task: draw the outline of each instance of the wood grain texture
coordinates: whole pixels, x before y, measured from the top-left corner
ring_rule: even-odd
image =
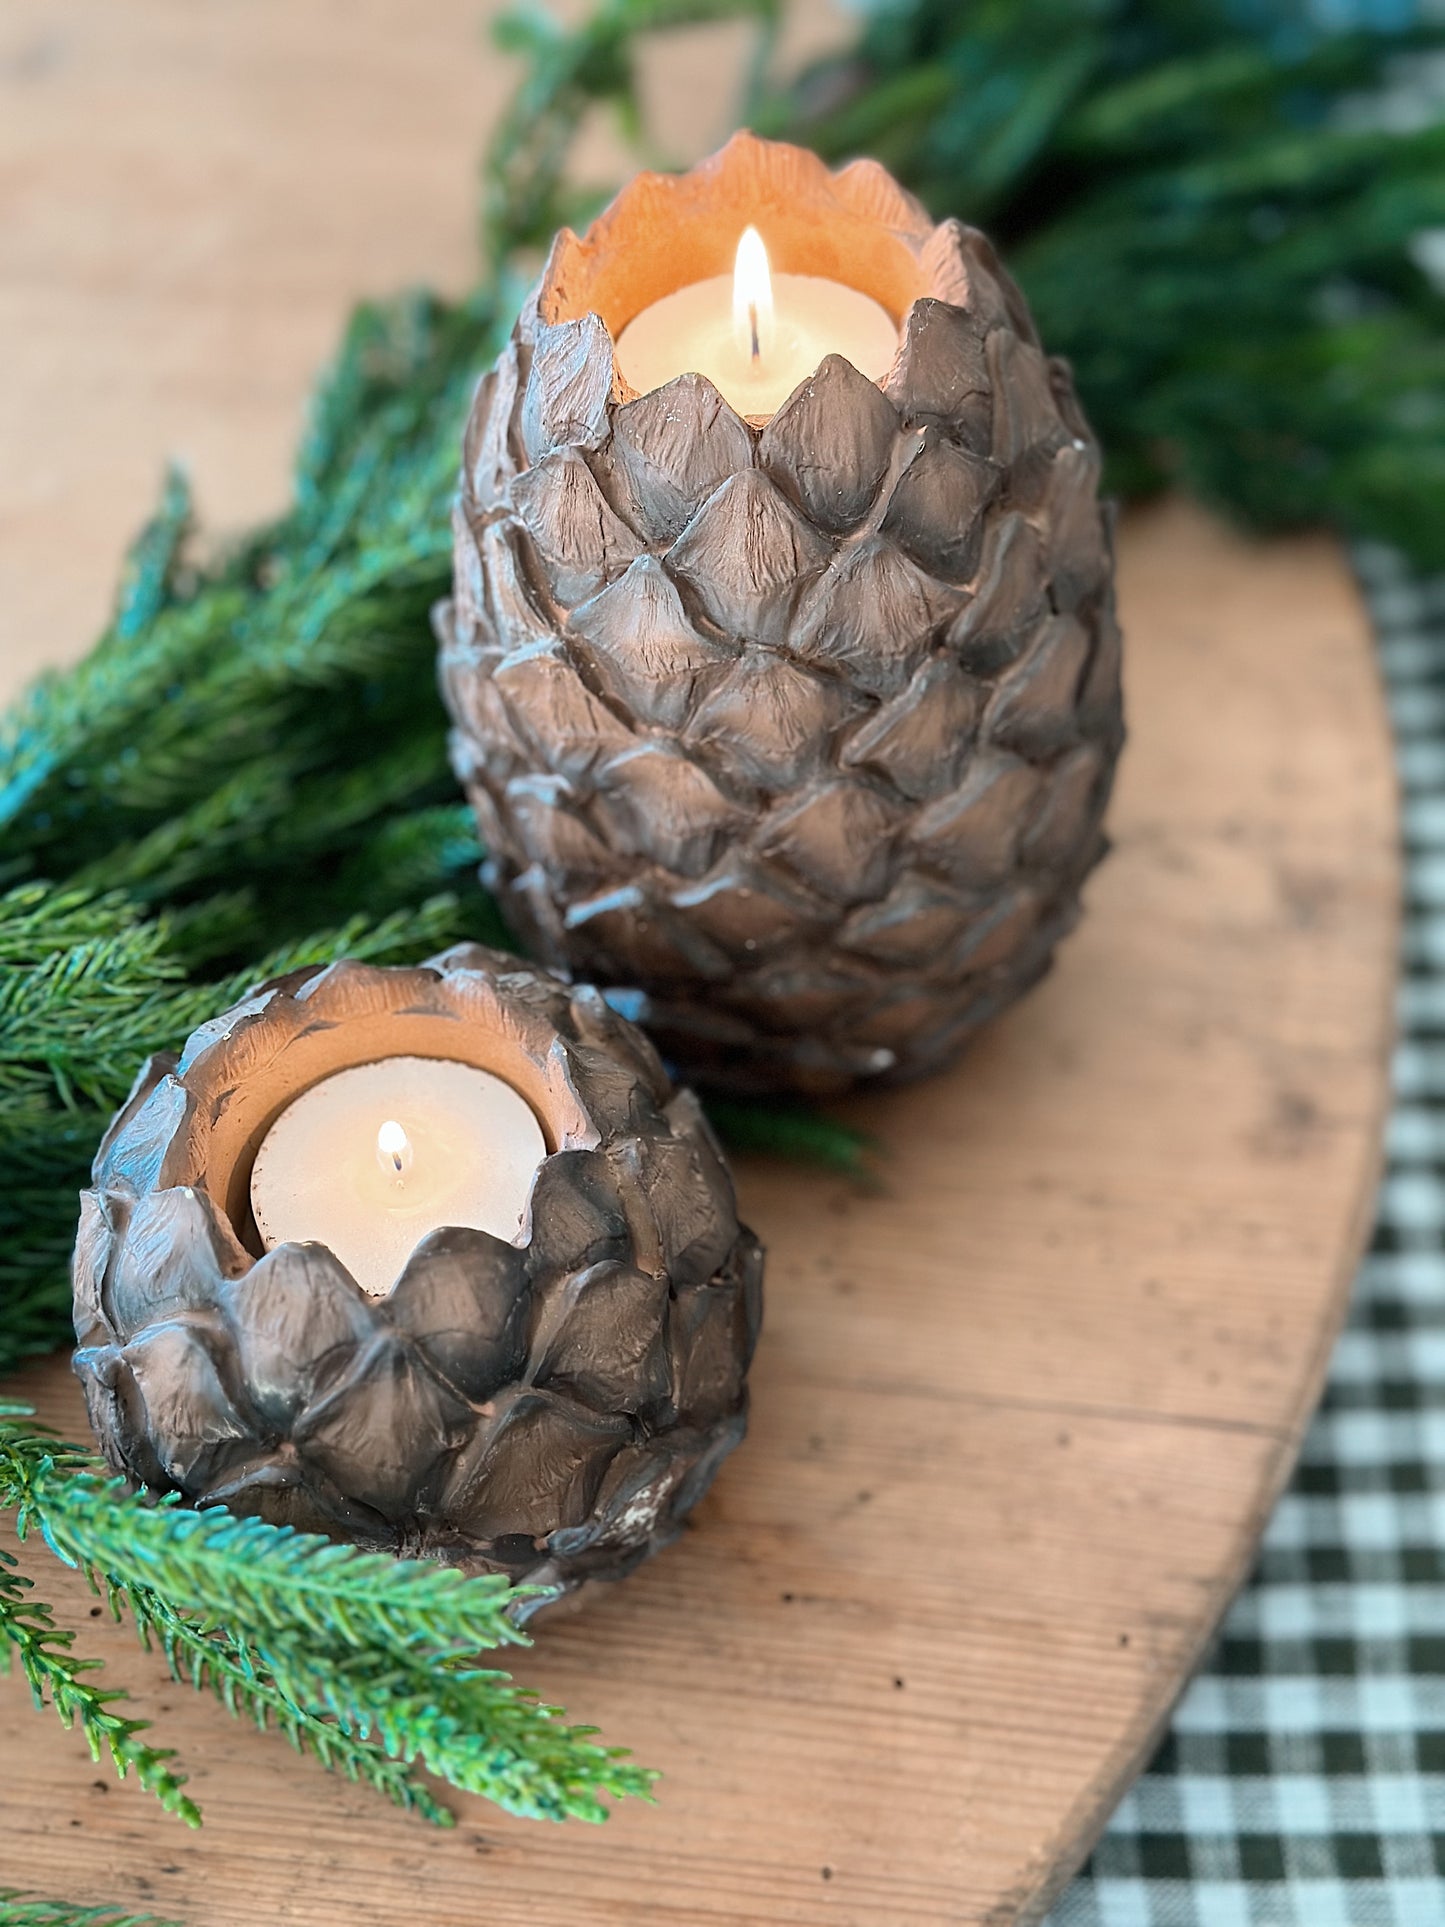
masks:
[[[188,464],[209,526],[232,529],[279,510],[306,399],[354,301],[416,282],[460,292],[474,275],[479,152],[516,79],[516,66],[489,48],[488,31],[506,0],[222,0],[6,0],[0,11],[0,696],[46,663],[75,659],[104,623],[124,547],[153,507],[167,459]],[[644,98],[664,151],[694,160],[729,132],[748,39],[742,28],[679,35],[642,64]],[[832,0],[796,0],[784,40],[795,55],[825,44],[847,29]],[[626,170],[609,121],[581,130],[580,178],[607,183]],[[575,17],[589,0],[561,0],[553,12]]]
[[[768,1317],[756,1370],[753,1430],[683,1542],[625,1585],[543,1631],[525,1676],[666,1772],[658,1808],[621,1811],[603,1831],[530,1827],[468,1804],[456,1833],[440,1836],[225,1718],[97,1618],[92,1643],[162,1711],[209,1818],[196,1837],[102,1774],[15,1681],[0,1682],[0,1881],[161,1909],[194,1927],[489,1922],[498,1927],[1008,1927],[1037,1918],[1136,1769],[1242,1574],[1311,1411],[1369,1217],[1384,1105],[1398,885],[1390,753],[1364,616],[1337,551],[1322,541],[1255,547],[1177,505],[1125,523],[1121,591],[1133,732],[1112,821],[1117,843],[1056,973],[946,1078],[859,1109],[885,1147],[883,1191],[761,1165],[743,1168],[741,1204],[771,1246]],[[275,497],[304,379],[351,292],[413,272],[460,273],[476,128],[453,121],[475,8],[440,4],[409,39],[397,4],[332,5],[199,9],[180,0],[13,0],[2,25],[3,249],[32,248],[25,276],[0,276],[0,580],[7,584],[2,667],[76,652],[166,446],[193,449],[204,499],[238,516]],[[216,294],[192,300],[155,265],[163,230],[180,248],[192,207],[218,225]],[[379,114],[411,117],[332,233],[320,213]],[[50,1418],[79,1427],[79,1394],[59,1361],[26,1380]],[[267,278],[294,189],[314,238]],[[110,196],[130,206],[152,259],[116,247]],[[254,108],[270,89],[294,101],[255,141]],[[157,169],[125,190],[111,176],[127,152]],[[90,1602],[50,1570],[46,1582],[83,1616]],[[9,108],[27,86],[41,87],[19,128]],[[285,189],[249,199],[257,172]]]

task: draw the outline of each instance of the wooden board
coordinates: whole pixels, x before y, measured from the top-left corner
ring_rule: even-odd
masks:
[[[97,1620],[93,1645],[162,1712],[209,1817],[195,1837],[107,1778],[14,1681],[0,1684],[0,1883],[155,1908],[197,1927],[426,1921],[428,1927],[911,1927],[1032,1921],[1079,1860],[1149,1747],[1243,1573],[1313,1405],[1369,1218],[1386,1096],[1398,884],[1390,752],[1365,619],[1338,553],[1322,540],[1254,547],[1176,504],[1128,521],[1121,550],[1132,738],[1114,818],[1117,852],[1090,886],[1088,915],[1056,974],[946,1078],[857,1111],[885,1148],[882,1192],[757,1164],[742,1171],[743,1204],[771,1246],[767,1327],[756,1370],[754,1428],[681,1545],[576,1617],[545,1628],[524,1676],[666,1772],[658,1808],[621,1811],[604,1830],[528,1827],[468,1802],[456,1832],[441,1836],[225,1718]],[[38,249],[0,316],[0,408],[31,425],[28,444],[0,437],[0,507],[51,475],[25,516],[0,515],[0,579],[29,585],[31,659],[75,652],[112,563],[113,521],[87,518],[88,458],[128,476],[127,521],[144,505],[135,448],[153,457],[171,438],[246,452],[237,515],[277,491],[288,420],[312,349],[282,275],[250,292],[291,217],[279,187],[271,215],[234,225],[254,182],[202,168],[225,286],[194,304],[147,259],[119,264],[106,221],[63,218],[105,198],[116,153],[174,159],[177,248],[198,219],[197,157],[246,153],[257,99],[293,105],[267,122],[266,178],[308,165],[333,186],[383,111],[406,124],[399,180],[473,142],[420,107],[428,86],[454,108],[464,6],[441,6],[401,62],[382,57],[406,10],[389,0],[357,6],[345,57],[321,67],[332,3],[248,10],[255,34],[169,0],[135,0],[122,17],[96,0],[12,0],[0,38],[0,144],[15,145],[13,103],[28,86],[54,89],[30,114],[39,160],[0,176],[0,253]],[[405,254],[415,212],[399,185],[317,261],[295,252],[309,326]],[[26,1380],[47,1415],[74,1430],[79,1402],[60,1362]],[[76,410],[98,382],[87,343],[119,387],[100,426]],[[16,198],[60,211],[51,235],[5,219]],[[307,128],[300,76],[325,72],[316,128]]]
[[[162,1905],[196,1927],[268,1927],[279,1919],[511,1927],[755,1927],[755,1923],[907,1924],[1028,1920],[1081,1856],[1136,1768],[1240,1578],[1311,1410],[1367,1222],[1385,1094],[1396,884],[1388,750],[1363,619],[1336,555],[1316,542],[1252,550],[1183,507],[1134,519],[1125,530],[1123,588],[1134,732],[1115,819],[1118,850],[1090,888],[1090,912],[1055,977],[944,1080],[855,1109],[885,1147],[883,1193],[761,1165],[742,1172],[743,1206],[770,1245],[767,1326],[756,1369],[754,1430],[682,1544],[584,1612],[545,1630],[525,1676],[667,1773],[658,1810],[623,1811],[601,1832],[529,1828],[470,1804],[456,1835],[436,1837],[171,1687],[98,1626],[96,1643],[163,1705],[210,1818],[198,1839],[87,1768],[77,1743],[31,1716],[16,1683],[0,1693],[1,1874],[46,1890]],[[34,1375],[42,1408],[71,1430],[81,1423],[76,1393],[59,1365]]]

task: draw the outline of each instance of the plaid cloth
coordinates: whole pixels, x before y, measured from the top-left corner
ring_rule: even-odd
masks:
[[[1445,1927],[1445,578],[1422,585],[1387,550],[1367,549],[1357,558],[1379,635],[1403,786],[1408,888],[1400,1047],[1379,1224],[1295,1479],[1267,1529],[1255,1575],[1227,1616],[1214,1658],[1185,1694],[1164,1747],[1119,1807],[1090,1864],[1051,1913],[1047,1927]]]

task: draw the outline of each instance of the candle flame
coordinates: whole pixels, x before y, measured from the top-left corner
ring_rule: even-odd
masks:
[[[754,365],[760,362],[771,345],[774,315],[771,273],[766,247],[757,229],[751,225],[741,235],[736,254],[733,290],[734,335],[739,351]]]
[[[410,1139],[403,1126],[395,1120],[388,1119],[381,1124],[377,1136],[377,1159],[383,1170],[391,1177],[402,1178],[410,1168],[413,1155]]]

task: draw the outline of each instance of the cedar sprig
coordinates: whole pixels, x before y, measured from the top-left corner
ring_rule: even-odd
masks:
[[[84,1906],[66,1901],[40,1897],[23,1889],[0,1887],[0,1927],[177,1927],[177,1923],[148,1914],[139,1915],[106,1905]]]
[[[185,1776],[174,1769],[175,1750],[154,1747],[140,1737],[151,1724],[117,1710],[128,1701],[124,1691],[99,1687],[94,1676],[103,1669],[100,1661],[76,1656],[76,1632],[57,1623],[52,1608],[35,1594],[33,1582],[18,1570],[14,1556],[0,1547],[0,1668],[7,1671],[18,1662],[38,1709],[50,1704],[67,1728],[79,1728],[96,1763],[108,1757],[122,1779],[131,1774],[168,1810],[193,1827],[200,1822],[199,1810],[184,1792]]]
[[[389,1758],[373,1745],[298,1704],[278,1684],[264,1656],[225,1627],[180,1613],[161,1593],[137,1583],[122,1587],[89,1573],[90,1578],[118,1621],[128,1612],[144,1647],[161,1651],[172,1677],[198,1691],[210,1691],[233,1717],[248,1719],[260,1732],[278,1731],[298,1753],[312,1755],[326,1768],[370,1787],[394,1804],[446,1829],[456,1821],[422,1778],[402,1761]]]
[[[100,1473],[95,1456],[36,1427],[28,1407],[0,1407],[0,1510],[12,1513],[18,1539],[40,1538],[63,1563],[83,1571],[117,1616],[128,1611],[145,1643],[158,1643],[176,1677],[213,1691],[231,1711],[281,1730],[293,1745],[444,1824],[449,1816],[414,1773],[417,1767],[525,1818],[602,1820],[610,1798],[648,1797],[655,1776],[515,1683],[505,1671],[476,1664],[479,1651],[531,1643],[510,1614],[538,1594],[495,1575],[472,1578],[428,1562],[400,1560],[219,1511],[200,1513],[134,1494]],[[57,1628],[47,1607],[14,1608],[3,1628],[30,1676],[90,1738],[192,1824],[200,1821],[165,1753],[137,1740],[145,1724],[113,1711],[123,1694],[100,1691],[88,1679],[99,1663],[70,1658],[74,1634]],[[7,1577],[23,1603],[28,1585],[5,1554],[0,1600]]]

